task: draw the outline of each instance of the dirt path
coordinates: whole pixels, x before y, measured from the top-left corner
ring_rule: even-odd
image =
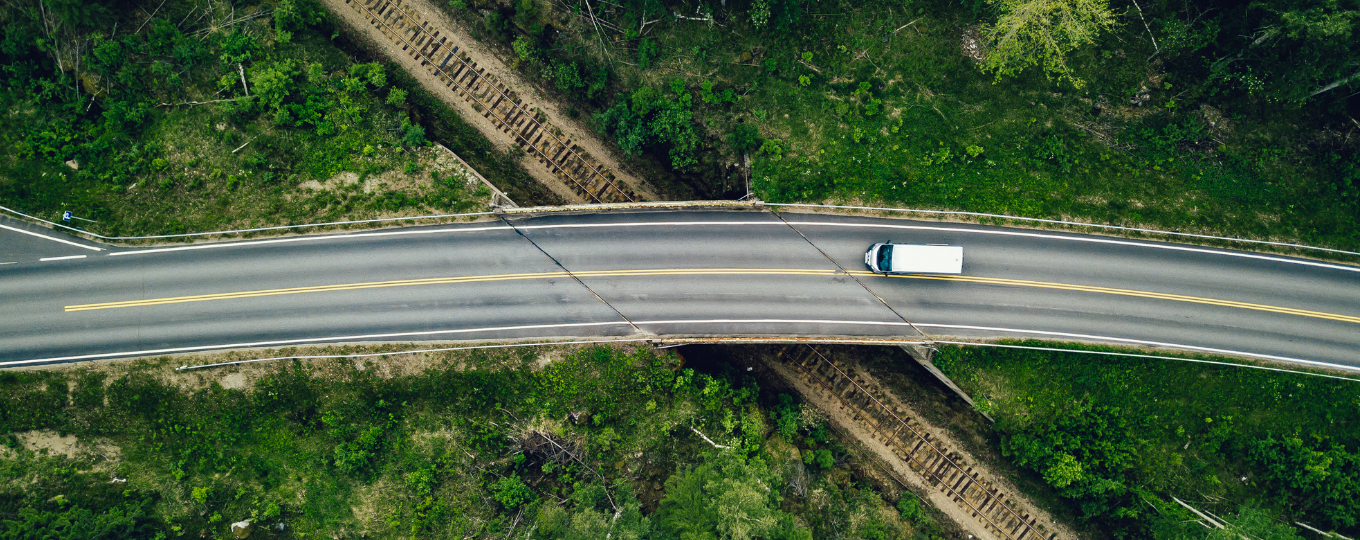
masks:
[[[521,98],[525,109],[540,111],[543,124],[561,132],[560,139],[568,140],[615,177],[614,181],[635,194],[638,200],[655,200],[659,198],[652,187],[625,171],[619,158],[597,138],[596,134],[581,123],[569,118],[533,85],[526,82],[497,56],[475,41],[444,12],[431,6],[426,0],[402,0],[399,8],[422,19],[425,31],[446,40],[448,47],[457,46],[459,56],[474,64],[493,80],[508,87]],[[478,107],[450,87],[421,60],[413,57],[413,51],[402,43],[386,36],[367,19],[361,0],[321,0],[328,10],[400,65],[426,89],[456,111],[492,142],[505,148],[520,147],[514,135],[503,130]],[[558,176],[547,162],[531,152],[520,157],[520,163],[529,174],[566,200],[574,203],[592,202]]]

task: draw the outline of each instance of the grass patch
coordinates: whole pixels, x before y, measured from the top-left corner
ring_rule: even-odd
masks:
[[[9,29],[4,59],[10,69],[0,85],[0,104],[6,117],[0,128],[0,197],[8,206],[54,221],[65,211],[99,222],[86,227],[105,235],[165,234],[438,213],[485,211],[490,195],[432,152],[420,121],[420,108],[438,105],[418,99],[419,107],[405,103],[414,81],[399,76],[390,84],[387,67],[353,60],[325,13],[312,1],[286,3],[302,18],[288,22],[261,4],[199,6],[171,1],[161,8],[165,16],[194,22],[177,27],[160,19],[139,26],[140,11],[110,11],[106,21],[64,24],[56,30],[85,43],[80,70],[67,69],[76,61],[33,44],[45,32],[36,12],[18,8],[0,15]],[[443,139],[452,151],[468,153],[469,161],[486,166],[485,141],[464,135]],[[341,176],[382,179],[357,189],[313,189]],[[515,166],[500,164],[489,171],[492,176],[511,174]],[[234,14],[243,20],[224,24]]]
[[[807,414],[791,396],[763,393],[754,381],[728,370],[703,371],[683,366],[680,356],[644,348],[555,348],[409,354],[382,361],[327,360],[289,361],[189,372],[175,371],[170,358],[45,370],[0,372],[4,401],[0,409],[0,530],[55,531],[62,515],[104,515],[124,526],[106,537],[227,537],[229,523],[251,519],[258,537],[587,538],[667,538],[684,531],[733,537],[743,527],[759,538],[914,538],[916,533],[938,531],[917,505],[908,505],[906,518],[846,464],[851,453],[814,412]],[[60,455],[34,441],[61,440],[44,433],[75,436],[77,450]],[[401,345],[307,351],[332,354],[400,350]],[[697,429],[731,450],[720,452],[692,432]],[[219,361],[244,358],[241,352],[195,359]],[[117,448],[117,452],[85,452],[85,448]],[[750,519],[732,522],[730,509]],[[259,354],[305,354],[292,349]]]
[[[1014,463],[1040,477],[1070,503],[1092,532],[1113,536],[1174,538],[1174,522],[1194,519],[1170,499],[1176,497],[1223,516],[1260,504],[1286,518],[1345,533],[1355,530],[1356,501],[1351,487],[1360,476],[1356,455],[1360,441],[1360,383],[1302,375],[1161,360],[1008,349],[949,347],[941,348],[935,364],[975,398],[979,408],[997,419],[997,444]],[[1071,349],[1116,350],[1076,345]],[[1014,343],[1039,346],[1044,343],[1025,341]]]
[[[624,150],[640,149],[649,162],[667,163],[700,194],[723,199],[743,195],[748,177],[757,196],[770,202],[836,202],[999,213],[1298,242],[1347,249],[1360,246],[1355,220],[1360,208],[1354,147],[1345,144],[1344,98],[1289,105],[1257,96],[1209,75],[1181,34],[1174,50],[1149,63],[1155,50],[1134,14],[1120,28],[1067,58],[1078,76],[1090,82],[1083,90],[1054,84],[1035,71],[1002,81],[982,73],[963,45],[992,15],[984,4],[952,4],[751,2],[694,9],[679,3],[505,7],[458,2],[452,11],[513,52],[518,67],[587,112],[601,113],[601,129]],[[689,96],[683,115],[659,114],[621,128],[617,107],[636,106],[641,88],[669,97],[673,87]],[[1157,9],[1168,30],[1181,14],[1166,6]],[[698,140],[689,140],[677,125],[687,125]]]

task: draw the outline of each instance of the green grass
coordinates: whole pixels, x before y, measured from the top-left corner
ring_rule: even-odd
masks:
[[[681,367],[679,356],[646,348],[547,348],[406,355],[379,361],[284,361],[223,370],[176,372],[169,358],[63,369],[0,372],[0,531],[24,530],[15,518],[37,512],[41,519],[24,527],[53,532],[61,516],[72,512],[130,516],[127,530],[108,538],[228,537],[227,524],[249,518],[259,526],[254,537],[485,538],[561,538],[561,516],[584,523],[614,514],[602,490],[623,509],[622,523],[648,519],[659,535],[671,477],[714,459],[714,449],[690,431],[696,428],[759,468],[755,471],[788,524],[823,539],[831,536],[907,539],[916,531],[937,530],[913,512],[911,526],[850,466],[856,459],[814,414],[800,422],[797,402],[761,392],[752,380],[721,370],[710,374]],[[35,438],[60,433],[78,438],[80,445],[49,444],[47,449],[30,449]],[[575,455],[555,460],[533,433],[542,433]],[[795,421],[796,445],[785,442],[773,420]],[[827,462],[803,466],[799,447],[823,451]],[[786,481],[795,473],[806,475],[807,495],[790,492]],[[391,345],[364,349],[332,348],[313,352],[343,353],[401,349]],[[195,363],[246,358],[239,352],[195,359]],[[115,452],[62,454],[65,449],[117,448]]]
[[[1321,527],[1355,528],[1336,519],[1349,503],[1339,502],[1341,510],[1328,511],[1314,504],[1324,489],[1297,475],[1303,467],[1279,454],[1279,446],[1261,442],[1297,440],[1300,447],[1314,450],[1294,455],[1312,456],[1329,486],[1347,486],[1360,471],[1344,459],[1360,447],[1360,382],[1252,369],[1165,360],[1023,350],[947,346],[940,349],[935,363],[975,399],[979,408],[996,418],[1000,445],[1012,459],[1022,459],[1027,453],[1011,443],[1056,428],[1082,406],[1112,409],[1096,414],[1112,425],[1111,438],[1073,430],[1067,437],[1086,437],[1088,449],[1103,444],[1129,444],[1133,454],[1131,467],[1114,475],[1145,500],[1166,501],[1177,496],[1221,513],[1255,501],[1290,517]],[[1130,507],[1138,518],[1131,523],[1107,516],[1085,524],[1096,530],[1143,530],[1157,515],[1135,496]],[[1098,496],[1069,497],[1075,507],[1098,500]],[[1112,348],[1064,344],[1065,348],[1118,351]],[[1342,453],[1324,458],[1322,453],[1335,446]],[[1042,342],[1014,342],[1016,345],[1053,346]],[[1228,359],[1193,356],[1189,358],[1234,362]],[[1043,466],[1030,465],[1031,470],[1044,475]],[[1121,432],[1115,425],[1126,425],[1129,432]],[[1093,470],[1102,465],[1088,461]]]
[[[1140,24],[1131,23],[1069,57],[1078,75],[1091,83],[1081,90],[1056,85],[1033,71],[1014,79],[994,80],[960,52],[961,35],[978,22],[978,15],[955,4],[810,3],[786,33],[753,28],[745,4],[715,9],[716,25],[653,13],[644,38],[603,30],[609,53],[600,54],[597,32],[584,11],[556,6],[540,19],[564,30],[552,37],[531,38],[537,59],[519,67],[548,85],[560,63],[595,63],[612,74],[605,97],[586,98],[583,91],[563,89],[562,96],[587,112],[598,112],[643,85],[664,91],[677,78],[694,97],[694,122],[703,138],[698,150],[699,164],[678,173],[702,193],[733,198],[744,193],[743,153],[728,138],[746,125],[758,128],[751,175],[756,195],[770,202],[831,202],[946,209],[1064,219],[1296,242],[1351,249],[1360,246],[1355,220],[1360,204],[1354,189],[1347,191],[1347,157],[1318,142],[1329,114],[1322,106],[1296,110],[1225,91],[1225,82],[1184,80],[1169,67],[1161,73],[1144,62],[1153,52]],[[600,6],[595,14],[622,28],[638,28],[640,7],[625,3],[629,7]],[[659,45],[660,54],[646,69],[637,63],[643,38]],[[1146,85],[1151,101],[1137,108],[1128,99]],[[507,42],[518,33],[487,30],[485,36]],[[652,147],[647,154],[666,163],[665,147]],[[1227,125],[1206,126],[1219,108]]]
[[[72,89],[71,75],[58,72],[51,56],[22,40],[42,30],[22,9],[3,15],[20,43],[6,50],[6,61],[27,68],[8,71],[0,87],[5,120],[0,127],[0,198],[5,205],[53,221],[67,210],[98,223],[84,226],[104,235],[168,234],[396,216],[485,211],[490,195],[478,185],[468,184],[430,150],[418,129],[423,117],[433,117],[431,137],[458,153],[493,181],[528,177],[439,103],[416,91],[414,81],[400,73],[391,84],[361,60],[329,21],[295,27],[290,40],[281,40],[268,18],[252,18],[227,30],[210,31],[205,27],[148,25],[142,33],[128,33],[136,24],[85,31],[93,40],[90,48],[122,47],[121,52],[83,64],[83,92],[54,92],[53,88]],[[245,40],[253,47],[242,65],[256,92],[246,99],[235,61],[226,60],[234,40]],[[172,2],[163,7],[167,15],[187,14],[195,5]],[[410,102],[388,99],[391,91],[412,91]],[[220,19],[233,11],[221,6],[203,17]],[[114,11],[109,21],[137,16]],[[537,194],[517,192],[531,203]],[[241,5],[242,13],[263,7]],[[79,164],[79,170],[66,166],[67,159]],[[348,173],[348,182],[335,181]]]

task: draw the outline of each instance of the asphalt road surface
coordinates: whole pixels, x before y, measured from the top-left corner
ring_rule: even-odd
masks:
[[[73,246],[0,227],[0,283],[0,367],[217,349],[334,342],[483,340],[517,338],[749,336],[971,337],[1032,337],[1158,346],[1360,368],[1360,267],[1261,254],[1093,236],[944,223],[750,211],[665,211],[543,216],[465,224],[144,249],[99,246],[35,227],[31,230]],[[965,247],[963,276],[885,277],[868,273],[862,255],[872,243],[889,240],[902,243],[946,243]]]

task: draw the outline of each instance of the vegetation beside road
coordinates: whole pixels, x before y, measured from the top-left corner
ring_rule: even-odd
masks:
[[[850,202],[1069,219],[1305,243],[1351,249],[1360,248],[1360,144],[1353,47],[1344,46],[1360,10],[1354,3],[1280,2],[1265,6],[1113,2],[810,2],[775,0],[699,4],[630,0],[614,3],[452,0],[449,11],[492,43],[500,43],[513,64],[563,97],[644,167],[668,169],[711,198],[744,196],[748,176],[758,197],[774,202]],[[1082,7],[1077,30],[1021,28],[1022,32],[1060,32],[1074,44],[1057,58],[1044,52],[1044,65],[1027,70],[1022,61],[1033,56],[1011,47],[991,56],[990,30],[1014,22],[1012,15],[1030,8],[1055,15],[1067,4]]]
[[[384,65],[356,60],[331,18],[312,0],[236,3],[167,1],[151,18],[131,5],[114,2],[45,2],[21,1],[1,11],[0,102],[6,120],[0,124],[0,196],[3,205],[54,221],[66,210],[98,224],[78,223],[105,235],[167,234],[366,218],[485,210],[490,195],[455,168],[439,165],[428,139],[441,141],[491,180],[514,187],[527,175],[469,126],[419,89],[411,78]],[[423,119],[436,131],[426,134]]]
[[[1072,505],[1073,510],[1091,531],[1115,538],[1202,538],[1208,533],[1173,497],[1235,523],[1252,524],[1253,538],[1297,538],[1291,527],[1280,528],[1273,515],[1353,536],[1360,524],[1360,382],[1224,366],[1151,359],[1012,349],[948,347],[941,347],[935,363],[975,399],[978,409],[996,417],[996,443],[1013,463],[1036,474]],[[1051,346],[1040,342],[1015,342],[1022,345]]]
[[[849,465],[859,458],[828,429],[823,416],[786,395],[765,392],[747,376],[721,369],[707,373],[684,366],[677,354],[642,348],[591,347],[436,353],[371,361],[326,360],[175,373],[168,359],[54,370],[0,371],[0,537],[88,538],[91,529],[108,538],[229,537],[228,524],[249,518],[256,526],[252,538],[546,538],[903,539],[942,535],[928,510],[908,494],[892,505]],[[77,437],[79,445],[33,445],[58,434]]]

